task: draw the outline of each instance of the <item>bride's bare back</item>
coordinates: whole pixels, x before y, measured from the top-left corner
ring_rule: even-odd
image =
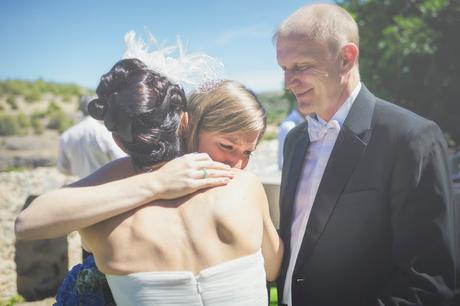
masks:
[[[259,180],[249,173],[240,171],[228,186],[209,189],[176,200],[158,201],[107,220],[80,231],[83,240],[87,248],[94,253],[99,270],[107,274],[125,274],[152,271],[190,271],[197,273],[205,268],[256,252],[262,247],[263,231],[263,208],[269,205]]]

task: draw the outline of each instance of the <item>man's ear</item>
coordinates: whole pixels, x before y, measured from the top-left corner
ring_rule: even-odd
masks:
[[[347,43],[342,47],[341,52],[341,68],[344,73],[351,71],[358,64],[359,50],[359,49],[356,44],[352,43]]]
[[[114,141],[122,151],[128,154],[128,153],[123,145],[121,140],[119,138],[115,133],[112,133],[112,137]]]
[[[185,133],[188,127],[189,123],[189,116],[187,112],[183,112],[181,115],[181,119],[178,132],[178,136],[182,138],[187,134]]]

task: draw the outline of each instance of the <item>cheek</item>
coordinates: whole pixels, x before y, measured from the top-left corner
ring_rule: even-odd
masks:
[[[215,161],[221,161],[222,159],[220,152],[220,151],[216,145],[203,143],[203,144],[198,145],[198,152],[205,153],[206,153]]]
[[[231,159],[231,154],[221,151],[223,150],[216,149],[212,151],[212,156],[211,156],[213,160],[223,163],[228,164]],[[230,166],[232,166],[231,164]]]
[[[213,160],[219,162],[223,162],[225,161],[224,158],[222,158],[221,154],[216,150],[210,150],[206,151],[211,158]]]
[[[205,148],[203,144],[202,146],[202,144],[200,141],[196,147],[196,151],[201,153],[204,152],[205,152]]]
[[[235,156],[235,153],[227,152],[222,150],[216,149],[217,150],[213,150],[212,154],[208,152],[208,153],[214,161],[218,161],[219,162],[224,163],[232,167],[243,169],[246,165],[247,163],[246,161],[242,161],[242,160]],[[245,166],[242,166],[242,162],[246,162]]]
[[[313,68],[303,73],[302,72],[302,77],[301,77],[304,82],[308,82],[316,88],[320,88],[325,84],[329,82],[332,75],[330,72],[325,69],[317,68]]]

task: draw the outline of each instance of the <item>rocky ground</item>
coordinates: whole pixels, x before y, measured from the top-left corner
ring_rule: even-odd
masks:
[[[17,294],[17,288],[16,284],[17,278],[15,258],[14,220],[22,208],[27,197],[33,194],[39,194],[58,187],[70,182],[73,178],[67,177],[61,174],[51,165],[55,164],[57,148],[57,135],[44,135],[46,136],[10,137],[0,139],[0,161],[4,166],[3,170],[10,167],[42,165],[37,161],[42,160],[43,165],[47,165],[52,167],[38,167],[33,169],[10,172],[0,172],[0,296],[0,301],[4,301]],[[262,181],[279,181],[280,175],[277,169],[276,160],[277,140],[261,143],[251,159],[248,169],[258,175]],[[80,243],[78,235],[74,233],[67,238],[69,246],[69,267],[79,262],[80,250]],[[41,306],[52,305],[53,298],[35,302],[20,303],[15,305]],[[21,164],[15,164],[15,160],[28,161]]]
[[[17,278],[16,270],[15,253],[14,220],[22,208],[27,197],[34,194],[40,194],[48,190],[56,188],[69,182],[72,179],[61,174],[55,169],[51,167],[42,167],[31,170],[18,172],[0,173],[0,243],[0,299],[5,300],[17,294],[16,282]],[[74,233],[68,236],[69,250],[69,265],[74,265],[78,261],[79,243],[79,237]]]
[[[0,171],[10,170],[17,168],[25,168],[48,167],[54,166],[56,163],[58,151],[58,141],[59,135],[56,131],[46,130],[43,135],[14,136],[0,137]]]

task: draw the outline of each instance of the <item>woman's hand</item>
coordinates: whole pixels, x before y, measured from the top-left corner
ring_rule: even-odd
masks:
[[[151,186],[156,199],[173,199],[187,195],[201,189],[225,185],[235,176],[230,166],[219,162],[214,161],[205,153],[191,153],[175,159],[166,163],[159,169],[152,173],[154,176],[151,180]]]

